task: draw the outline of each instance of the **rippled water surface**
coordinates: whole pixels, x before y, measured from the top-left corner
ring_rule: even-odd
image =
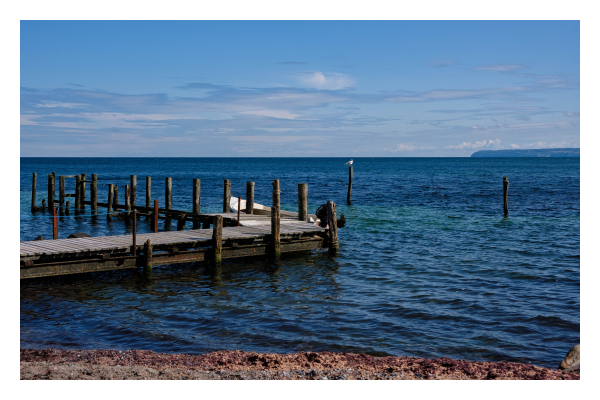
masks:
[[[122,201],[129,174],[138,175],[138,204],[144,202],[145,176],[152,176],[152,193],[163,205],[165,176],[173,177],[173,208],[192,210],[192,178],[201,178],[202,212],[219,212],[224,177],[232,181],[232,195],[245,195],[245,181],[256,181],[255,202],[270,205],[271,180],[280,178],[282,209],[297,210],[297,183],[309,182],[309,212],[328,200],[334,200],[347,219],[347,226],[339,230],[340,256],[332,258],[322,251],[285,258],[277,265],[261,258],[226,262],[218,272],[200,263],[155,267],[152,279],[132,270],[20,281],[21,348],[79,348],[148,349],[153,351],[199,353],[227,348],[265,352],[330,351],[363,352],[378,355],[444,356],[474,360],[503,360],[525,362],[555,368],[569,348],[580,341],[580,216],[579,159],[553,158],[355,158],[352,206],[346,206],[347,170],[342,159],[161,159],[121,158],[99,159],[21,158],[21,240],[52,236],[51,219],[43,214],[30,214],[31,173],[38,172],[38,205],[46,195],[47,174],[55,170],[56,175],[99,174],[99,201],[107,201],[107,183],[117,183]],[[86,232],[94,236],[125,234],[129,228],[121,221],[106,222],[102,217],[94,224],[87,216],[77,219],[72,215],[62,218],[58,227],[62,238],[73,232]],[[505,219],[502,212],[502,175],[508,175],[510,216]],[[142,218],[137,231],[149,231],[150,225]],[[67,180],[67,192],[73,192],[74,179]]]

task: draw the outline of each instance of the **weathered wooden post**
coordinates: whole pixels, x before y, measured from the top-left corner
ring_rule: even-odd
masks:
[[[241,206],[241,196],[238,196],[238,204],[237,221],[237,226],[240,226],[240,222]]]
[[[213,264],[217,265],[221,264],[222,260],[222,240],[223,218],[221,215],[215,215],[213,218],[213,233],[212,237],[213,257]]]
[[[130,189],[130,185],[125,185],[125,207],[127,212],[126,215],[128,220],[131,214],[131,207],[130,198],[131,194]]]
[[[37,173],[34,172],[33,174],[32,185],[32,192],[31,207],[31,211],[34,212],[35,211],[36,197],[36,193],[37,177]]]
[[[93,214],[97,214],[98,209],[97,202],[98,197],[97,194],[97,174],[92,174],[91,191],[91,206],[92,212]]]
[[[226,179],[224,179],[224,188],[223,209],[223,213],[228,213],[230,212],[230,208],[231,188],[231,184],[230,180]]]
[[[337,223],[336,206],[333,201],[328,201],[327,204],[328,219],[329,233],[329,255],[337,255],[339,248],[337,232]]]
[[[307,183],[298,183],[298,212],[300,221],[308,221],[308,187]]]
[[[135,210],[137,197],[137,176],[135,175],[131,175],[130,178],[130,204],[132,209]]]
[[[254,194],[255,182],[248,181],[246,184],[246,206],[245,213],[250,215],[253,214],[254,202]]]
[[[137,255],[137,246],[136,242],[137,236],[136,228],[137,224],[136,211],[134,208],[133,215],[133,256],[136,257]]]
[[[272,203],[271,212],[271,224],[272,246],[272,255],[275,260],[279,259],[281,254],[280,249],[280,191],[279,180],[277,179],[273,181]]]
[[[193,214],[198,215],[200,214],[200,205],[201,183],[200,179],[193,179]],[[193,229],[199,229],[200,227],[200,223],[199,219],[193,219]]]
[[[46,200],[44,199],[42,199],[42,211],[45,211],[46,207]]]
[[[115,207],[115,210],[118,210],[119,201],[118,196],[118,186],[116,185],[114,186],[113,203]]]
[[[144,270],[147,274],[148,273],[152,271],[152,246],[150,240],[151,239],[147,239],[144,246]]]
[[[155,233],[158,232],[158,225],[159,213],[158,200],[154,200],[154,213],[153,230]]]
[[[169,210],[171,209],[172,195],[172,180],[171,176],[166,178],[165,187],[165,209]]]
[[[504,175],[503,180],[503,187],[504,207],[504,213],[505,217],[508,216],[508,192],[509,184],[508,177]]]
[[[48,204],[50,208],[54,205],[55,193],[55,177],[53,174],[49,174],[48,177]]]
[[[349,180],[347,198],[347,204],[350,205],[351,205],[351,197],[352,189],[353,171],[353,167],[351,164],[349,167]]]
[[[65,176],[59,176],[59,205],[62,209],[64,207],[65,197]]]
[[[114,185],[112,184],[108,184],[108,190],[107,209],[107,220],[110,221],[111,219],[110,213],[111,215],[113,208],[113,199]]]
[[[76,175],[76,181],[75,200],[75,207],[77,213],[80,208],[81,194],[81,175]]]
[[[55,205],[52,205],[53,209],[53,240],[57,240],[58,238],[58,221],[57,210]]]
[[[177,229],[178,231],[185,230],[185,226],[186,218],[187,214],[183,213],[185,214],[180,214],[177,219],[178,220],[177,225]]]
[[[151,206],[151,178],[150,176],[146,176],[146,207],[150,208]]]
[[[63,214],[69,215],[70,213],[70,201],[66,201],[65,208],[65,213]],[[77,210],[76,211],[76,215],[78,215]]]
[[[81,174],[81,188],[80,195],[81,193],[80,204],[80,208],[85,210],[86,187],[87,174],[83,173],[85,174]]]

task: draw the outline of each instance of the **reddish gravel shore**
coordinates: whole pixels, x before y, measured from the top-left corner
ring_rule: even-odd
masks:
[[[495,380],[580,380],[579,372],[565,372],[523,364],[504,362],[473,362],[446,358],[428,359],[409,357],[377,357],[361,354],[321,352],[303,352],[288,354],[271,354],[237,351],[221,351],[198,355],[156,353],[152,351],[138,350],[121,351],[113,350],[33,350],[21,349],[21,379],[205,379],[238,380],[242,379],[313,380],[365,379],[386,380],[442,379]]]

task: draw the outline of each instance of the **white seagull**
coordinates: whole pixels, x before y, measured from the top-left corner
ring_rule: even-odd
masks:
[[[346,163],[344,164],[350,166],[353,164],[353,160],[352,159]]]

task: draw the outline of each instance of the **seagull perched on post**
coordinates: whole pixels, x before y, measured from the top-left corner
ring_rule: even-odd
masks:
[[[353,160],[352,159],[346,163],[344,164],[350,166],[353,164]]]

